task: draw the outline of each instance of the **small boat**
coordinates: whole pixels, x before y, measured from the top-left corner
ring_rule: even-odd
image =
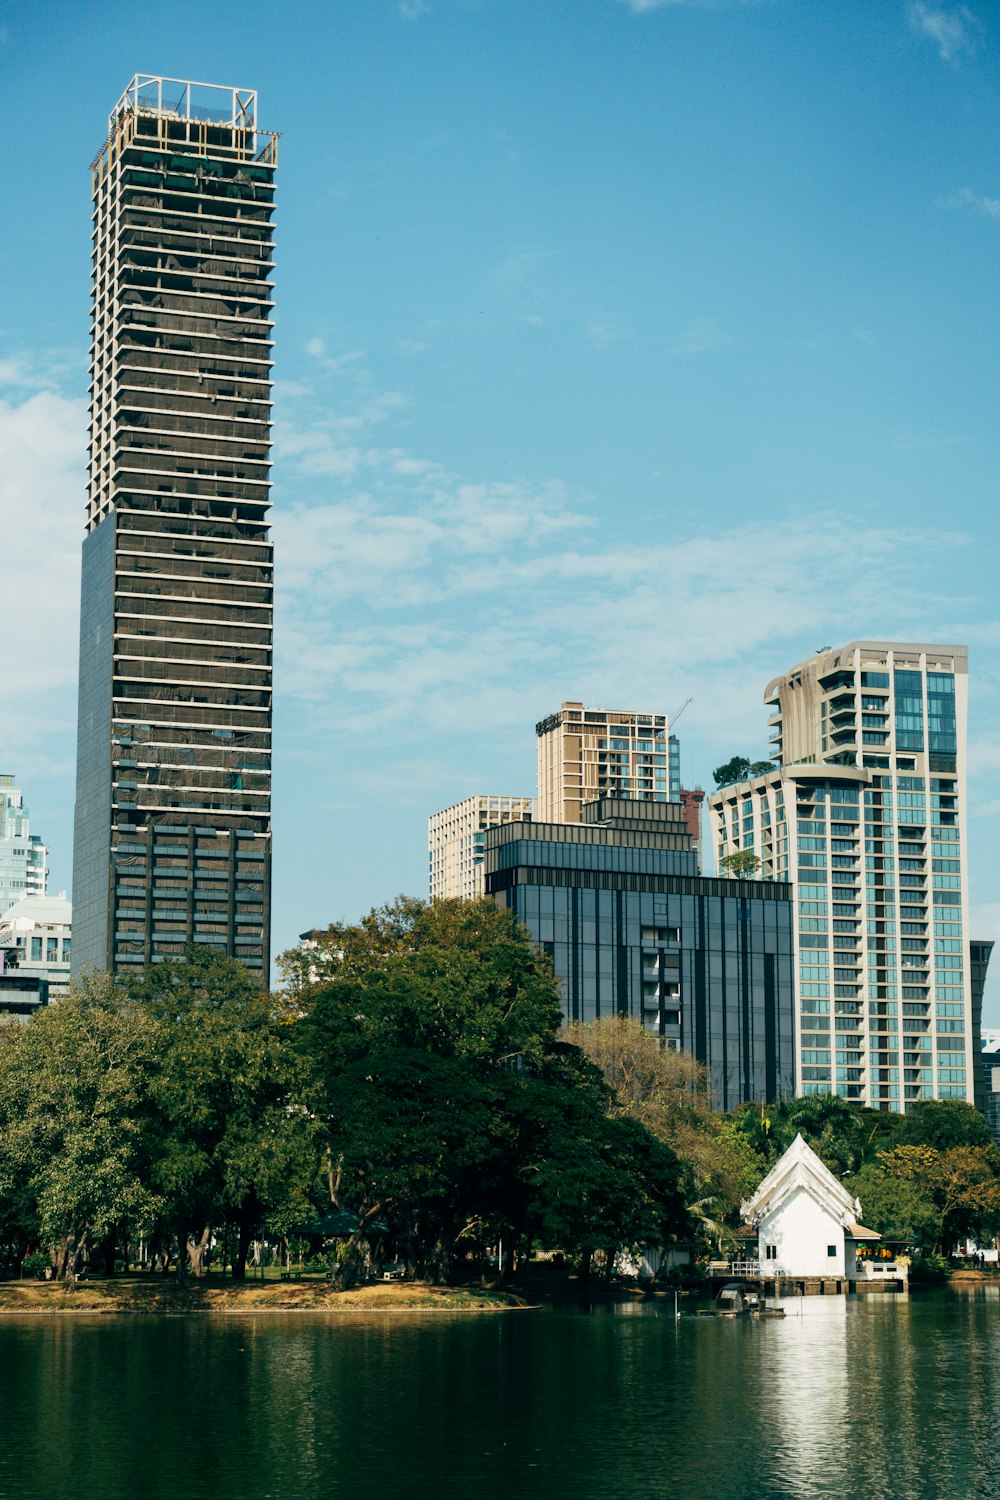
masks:
[[[699,1315],[729,1318],[744,1317],[757,1319],[766,1318],[783,1318],[785,1314],[784,1309],[767,1307],[763,1294],[756,1289],[738,1281],[724,1283],[718,1294],[713,1307],[699,1310]]]

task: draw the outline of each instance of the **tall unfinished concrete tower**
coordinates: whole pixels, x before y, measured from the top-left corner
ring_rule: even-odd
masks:
[[[77,786],[74,861],[74,973],[87,966],[133,972],[198,942],[235,956],[266,979],[269,959],[273,548],[269,537],[273,210],[277,138],[257,130],[255,91],[136,75],[111,112],[108,139],[92,166],[94,254],[88,507],[83,556]]]

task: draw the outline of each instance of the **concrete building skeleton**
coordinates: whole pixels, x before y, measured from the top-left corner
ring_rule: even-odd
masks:
[[[94,242],[89,481],[83,564],[77,790],[74,862],[74,968],[135,969],[182,951],[188,942],[211,944],[266,976],[269,961],[272,638],[272,546],[269,535],[273,213],[277,137],[257,130],[255,91],[136,75],[111,112],[108,138],[92,165]]]

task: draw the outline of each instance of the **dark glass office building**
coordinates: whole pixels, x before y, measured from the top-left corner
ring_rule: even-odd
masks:
[[[265,976],[269,963],[272,638],[272,547],[269,536],[273,209],[276,137],[258,132],[254,91],[136,75],[111,113],[108,139],[92,165],[94,228],[90,445],[87,524],[83,553],[77,793],[74,860],[74,973],[86,966],[119,970],[142,968],[195,942],[216,946]]]
[[[996,1137],[1000,1131],[1000,1100],[993,1089],[993,1060],[992,1049],[988,1055],[984,1043],[982,1021],[983,1002],[988,969],[994,945],[992,940],[973,940],[969,941],[971,1026],[974,1063],[973,1077],[975,1106],[987,1117]]]
[[[793,913],[788,884],[701,877],[681,804],[606,800],[584,806],[581,824],[517,823],[489,829],[486,835],[486,891],[512,911],[554,962],[568,1020],[587,1022],[609,1015],[638,1019],[670,1045],[691,1052],[708,1070],[715,1107],[728,1110],[747,1100],[770,1100],[794,1094]]]

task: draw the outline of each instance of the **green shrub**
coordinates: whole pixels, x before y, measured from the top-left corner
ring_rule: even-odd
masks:
[[[930,1253],[914,1257],[910,1266],[909,1279],[912,1284],[920,1285],[937,1284],[947,1279],[950,1269],[948,1260],[940,1254]]]

